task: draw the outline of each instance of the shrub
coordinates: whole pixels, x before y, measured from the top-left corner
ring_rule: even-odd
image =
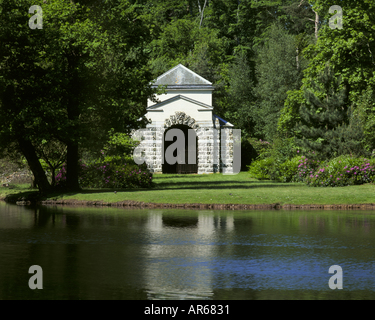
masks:
[[[249,166],[249,172],[251,177],[261,180],[267,179],[280,181],[281,182],[302,182],[305,180],[309,173],[313,173],[319,165],[319,161],[312,160],[307,158],[303,156],[296,156],[291,159],[287,160],[283,162],[279,159],[275,160],[272,156],[264,159],[259,159],[255,161]]]
[[[282,182],[304,182],[309,176],[315,172],[322,163],[318,160],[314,160],[303,156],[296,156],[291,159],[281,162],[281,160],[270,157],[263,159],[259,159],[253,162],[249,167],[249,172],[251,177],[256,178],[260,180],[270,179],[271,180],[276,180]]]
[[[302,160],[301,161],[301,156],[298,156],[286,161],[279,166],[279,175],[276,179],[282,182],[294,182],[301,181],[298,177],[299,166]]]
[[[153,186],[152,177],[153,179],[152,173],[149,172],[146,165],[139,166],[131,162],[127,163],[116,159],[109,162],[95,162],[88,164],[82,163],[80,167],[79,184],[80,182],[81,187],[88,188],[147,188]],[[66,182],[66,168],[65,164],[56,176],[56,186],[65,186]]]
[[[273,171],[274,169],[274,164],[275,160],[269,157],[264,159],[260,159],[253,161],[249,167],[249,171],[250,176],[257,179],[262,180],[270,179]]]
[[[248,140],[253,148],[255,149],[256,153],[256,157],[259,159],[263,159],[270,156],[270,151],[272,147],[272,143],[271,145],[269,142],[261,140],[262,139],[258,140],[254,138],[249,138]]]
[[[251,176],[260,179],[266,179],[277,180],[283,182],[293,181],[297,172],[297,162],[299,158],[295,157],[297,150],[297,148],[294,143],[294,138],[275,137],[272,144],[266,141],[251,139],[248,140],[251,142],[258,155],[257,160],[253,161],[249,168],[249,172]]]
[[[295,177],[293,181],[298,182],[304,182],[310,175],[314,173],[321,164],[320,160],[316,160],[303,156],[299,156],[298,164],[297,171]]]
[[[119,159],[125,159],[127,163],[131,161],[134,150],[139,143],[139,141],[133,140],[132,137],[125,133],[117,132],[115,132],[113,128],[108,132],[109,138],[101,151],[102,157],[109,158],[113,157]],[[108,159],[105,160],[108,161]]]
[[[273,141],[272,146],[270,151],[271,157],[272,157],[279,160],[280,164],[292,159],[294,157],[299,153],[294,141],[295,140],[294,138],[276,137],[275,137]]]
[[[342,186],[357,185],[375,181],[375,159],[369,160],[365,158],[357,158],[350,155],[343,155],[333,159],[319,167],[314,173],[309,175],[306,180],[306,183],[311,186],[318,186],[325,187],[329,186],[333,187],[338,186]]]

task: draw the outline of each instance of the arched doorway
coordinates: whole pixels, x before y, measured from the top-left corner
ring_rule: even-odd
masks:
[[[162,150],[164,158],[164,164],[162,164],[162,172],[164,173],[193,174],[198,172],[198,156],[197,143],[198,139],[194,129],[191,129],[190,126],[177,124],[178,125],[173,125],[164,132],[163,139],[163,146]],[[183,154],[180,154],[179,157],[184,157],[185,161],[185,164],[178,164],[177,162],[173,164],[169,164],[165,159],[165,153],[168,147],[175,142],[176,142],[177,138],[176,136],[173,137],[173,141],[166,141],[165,138],[167,132],[172,129],[179,129],[182,131],[185,138],[185,144]],[[195,164],[188,161],[189,155],[189,151],[192,152],[195,150]],[[194,137],[189,139],[188,130],[190,129],[194,133]],[[173,152],[173,156],[177,158],[177,147]]]

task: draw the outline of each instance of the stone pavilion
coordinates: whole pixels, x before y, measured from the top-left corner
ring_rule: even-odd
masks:
[[[143,137],[142,144],[142,156],[150,170],[155,173],[214,173],[218,172],[233,173],[233,125],[214,114],[214,108],[212,104],[212,95],[214,88],[210,82],[184,66],[179,64],[157,78],[153,83],[154,88],[160,85],[166,86],[166,94],[157,95],[158,103],[148,101],[146,118],[151,121],[142,132]],[[166,149],[175,141],[167,141],[164,136],[172,128],[180,129],[184,133],[185,139],[185,154],[180,153],[177,157],[186,161],[177,161],[173,164],[168,164],[164,159]],[[191,161],[192,157],[196,160]]]

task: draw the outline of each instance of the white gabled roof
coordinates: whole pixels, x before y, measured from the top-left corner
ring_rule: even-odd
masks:
[[[186,86],[193,85],[191,86],[200,85],[212,86],[212,83],[202,77],[181,64],[179,64],[163,74],[157,78],[153,84],[156,86],[161,85],[180,86],[178,85]]]

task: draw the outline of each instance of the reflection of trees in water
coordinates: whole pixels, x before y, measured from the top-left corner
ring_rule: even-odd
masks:
[[[326,264],[325,259],[352,261],[357,265],[343,270],[348,272],[360,266],[362,279],[353,278],[344,280],[358,286],[362,286],[368,297],[373,297],[375,293],[366,291],[375,281],[370,274],[373,269],[374,217],[373,212],[355,211],[296,212],[280,211],[276,212],[246,211],[247,212],[172,210],[137,210],[131,211],[118,209],[62,208],[42,207],[34,209],[16,206],[7,206],[0,216],[0,225],[3,229],[0,251],[0,299],[18,298],[27,299],[148,299],[212,299],[267,299],[290,298],[309,299],[338,297],[338,290],[327,291],[326,295],[314,291],[298,290],[305,280],[297,281],[297,274],[292,276],[293,280],[284,280],[286,285],[295,286],[295,290],[273,290],[272,285],[276,283],[282,284],[282,276],[274,278],[268,273],[279,275],[283,267],[294,269],[288,258],[294,259],[317,276],[316,265]],[[28,268],[35,263],[43,268],[44,289],[38,292],[28,289],[27,284],[31,275],[27,273]],[[346,298],[367,296],[357,292],[356,287],[341,297]],[[255,292],[250,288],[259,288],[263,282],[269,287]],[[327,283],[329,276],[327,267],[323,272],[327,277]]]

